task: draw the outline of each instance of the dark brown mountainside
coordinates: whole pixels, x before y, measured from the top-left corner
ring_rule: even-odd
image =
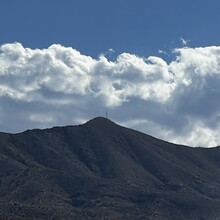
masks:
[[[149,219],[220,219],[220,147],[208,149],[180,146],[165,142],[139,132],[119,126],[107,119],[99,117],[92,120],[83,125],[76,126],[58,127],[42,130],[36,129],[17,134],[0,133],[0,219],[33,219],[37,220],[42,219]]]

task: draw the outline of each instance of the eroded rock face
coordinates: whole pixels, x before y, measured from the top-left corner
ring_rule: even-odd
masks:
[[[0,133],[0,219],[138,219],[220,219],[220,147],[209,149],[188,147],[175,145],[118,125],[107,119],[99,117],[79,126],[55,127],[50,129],[40,130],[31,130],[18,134],[12,134]]]

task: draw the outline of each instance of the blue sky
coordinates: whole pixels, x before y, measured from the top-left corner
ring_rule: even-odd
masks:
[[[190,41],[190,47],[215,45],[220,43],[219,32],[220,14],[219,10],[220,4],[219,0],[189,0],[181,1],[171,0],[167,1],[161,0],[113,0],[109,1],[105,0],[65,0],[61,1],[47,0],[18,0],[1,0],[0,7],[1,7],[0,22],[1,32],[0,43],[21,42],[24,46],[34,48],[44,48],[56,43],[72,47],[79,50],[83,53],[96,57],[101,53],[113,48],[118,54],[124,52],[134,53],[143,56],[156,55],[159,49],[169,51],[176,47],[181,46],[179,39],[183,38]]]
[[[94,117],[104,115],[107,109],[111,120],[121,124],[172,142],[194,146],[202,146],[206,147],[220,145],[220,105],[219,101],[220,93],[219,87],[220,81],[220,0],[187,0],[183,1],[171,0],[167,1],[161,0],[92,0],[0,0],[0,131],[11,132],[20,132],[27,129],[53,127],[51,126],[83,123]]]

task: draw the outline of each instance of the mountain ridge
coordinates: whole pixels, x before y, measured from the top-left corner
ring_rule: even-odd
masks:
[[[98,117],[82,125],[59,127],[55,127],[48,129],[35,129],[16,134],[0,133],[0,203],[1,207],[0,214],[1,219],[33,219],[33,215],[37,219],[105,219],[106,215],[110,219],[165,219],[218,219],[220,215],[220,148],[192,148],[185,146],[172,144],[155,138],[140,132],[118,125],[106,118]]]

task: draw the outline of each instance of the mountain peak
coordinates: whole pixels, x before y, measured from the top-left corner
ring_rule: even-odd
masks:
[[[115,126],[115,123],[107,118],[105,117],[104,117],[98,116],[100,117],[96,117],[88,121],[86,124],[89,125],[91,124],[92,126],[101,125],[106,125],[104,126],[108,125],[112,125],[114,124]]]
[[[125,215],[129,219],[176,219],[176,215],[180,219],[217,219],[220,215],[220,161],[220,148],[210,149],[190,148],[174,145],[133,130],[118,125],[104,117],[97,117],[80,126],[70,126],[39,130],[17,134],[5,134],[0,136],[0,172],[1,176],[0,183],[0,219],[92,219],[102,219],[105,215],[112,219],[124,219]],[[53,200],[53,206],[50,205]]]

